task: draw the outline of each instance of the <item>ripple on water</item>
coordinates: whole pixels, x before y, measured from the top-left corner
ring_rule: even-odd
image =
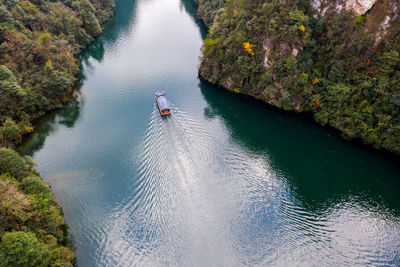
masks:
[[[395,188],[388,188],[395,184],[397,167],[327,136],[326,132],[301,119],[273,111],[250,100],[234,96],[198,80],[197,64],[202,40],[198,27],[184,10],[190,1],[179,0],[133,1],[116,1],[117,16],[95,43],[98,49],[90,49],[82,56],[89,59],[83,62],[85,103],[79,106],[77,121],[64,113],[71,122],[62,124],[62,113],[50,122],[50,129],[41,131],[39,149],[35,156],[42,174],[50,183],[65,211],[65,217],[76,242],[78,264],[85,266],[267,266],[273,265],[292,266],[372,265],[391,266],[399,265],[400,217],[389,210],[389,206],[399,212]],[[150,102],[154,103],[153,88],[165,88],[172,103],[173,115],[162,119],[155,104],[151,110]],[[364,201],[382,197],[386,207]],[[333,172],[327,184],[320,175],[322,171]],[[368,163],[374,166],[360,171]],[[318,167],[307,161],[323,164]],[[325,187],[334,184],[333,190]],[[376,171],[369,176],[368,170]]]
[[[87,233],[99,238],[105,238],[99,253],[99,263],[123,266],[138,265],[215,265],[219,266],[234,265],[306,265],[311,262],[327,266],[340,262],[349,265],[390,265],[399,256],[395,249],[383,250],[391,243],[395,246],[399,239],[396,228],[387,224],[389,220],[380,218],[372,211],[359,212],[365,208],[349,203],[359,203],[353,200],[343,200],[324,212],[312,212],[305,207],[288,188],[287,180],[274,171],[265,155],[255,155],[239,146],[233,146],[227,139],[224,143],[188,116],[176,106],[172,105],[173,116],[161,118],[155,105],[142,141],[126,158],[137,163],[136,174],[129,189],[131,193],[119,206],[106,228],[107,234],[97,237],[95,233]],[[392,223],[398,226],[398,222],[392,217]]]
[[[222,140],[172,104],[173,115],[165,118],[160,116],[155,104],[141,142],[130,150],[125,157],[132,167],[131,173],[135,173],[130,182],[127,197],[110,211],[110,207],[93,206],[93,199],[103,199],[104,174],[97,170],[80,170],[52,175],[46,180],[60,192],[69,191],[69,198],[77,197],[74,202],[67,198],[60,201],[72,204],[70,209],[86,213],[73,215],[83,218],[74,222],[73,227],[80,229],[82,234],[76,246],[96,246],[96,261],[98,265],[116,266],[149,265],[213,265],[217,266],[280,265],[305,265],[312,263],[323,266],[330,266],[340,262],[345,265],[365,265],[394,266],[400,257],[398,249],[400,222],[389,213],[382,213],[383,208],[374,208],[369,204],[357,199],[341,199],[334,203],[327,203],[325,209],[314,211],[307,208],[293,192],[288,181],[272,168],[266,155],[258,155],[226,140]],[[81,191],[90,191],[91,195],[82,196]]]

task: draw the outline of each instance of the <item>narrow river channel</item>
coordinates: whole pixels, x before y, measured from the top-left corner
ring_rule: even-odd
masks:
[[[117,0],[116,17],[106,25],[104,33],[82,54],[83,74],[80,102],[48,115],[36,125],[37,131],[27,139],[20,151],[33,156],[43,177],[51,186],[62,206],[74,243],[79,266],[190,266],[299,265],[306,266],[364,265],[400,266],[400,164],[396,161],[344,140],[301,116],[276,110],[251,99],[235,95],[201,81],[197,75],[201,45],[207,31],[196,16],[196,8],[190,0]],[[161,118],[155,104],[154,92],[158,89],[164,89],[172,106],[172,117]]]

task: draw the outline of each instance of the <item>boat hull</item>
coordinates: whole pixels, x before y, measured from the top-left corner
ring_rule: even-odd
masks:
[[[162,110],[160,106],[160,104],[158,100],[158,98],[156,95],[156,100],[158,108],[160,112],[160,113],[162,116],[169,115],[171,114],[171,110],[169,109]]]

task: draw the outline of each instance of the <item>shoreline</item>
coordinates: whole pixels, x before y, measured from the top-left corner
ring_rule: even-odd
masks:
[[[314,38],[316,43],[321,38],[306,32],[306,28],[313,30],[312,25],[303,28],[299,26],[297,32],[292,41],[274,40],[275,36],[269,36],[268,31],[261,24],[258,33],[248,32],[241,32],[248,40],[252,40],[250,47],[254,46],[254,52],[251,48],[246,52],[234,38],[242,38],[236,32],[243,28],[245,23],[238,15],[230,16],[226,11],[224,5],[215,6],[206,0],[194,0],[199,18],[213,31],[209,32],[207,38],[203,44],[201,62],[199,66],[199,76],[208,82],[237,94],[247,95],[279,109],[313,117],[314,122],[323,127],[334,131],[342,138],[355,144],[361,144],[380,154],[391,154],[395,156],[400,156],[399,144],[400,140],[395,126],[397,118],[396,112],[385,96],[390,93],[382,91],[383,96],[376,96],[378,103],[371,102],[361,89],[360,81],[343,83],[328,78],[323,75],[317,77],[313,69],[309,70],[304,67],[304,57],[316,57],[316,55],[302,55],[312,49],[309,39]],[[262,15],[254,9],[258,4],[248,4],[251,8],[246,11],[250,17],[258,18]],[[282,64],[290,64],[300,68],[290,74],[288,70],[282,72],[279,68],[283,68]],[[363,67],[367,68],[385,68],[367,60]],[[350,11],[342,15],[349,21],[354,16]],[[371,80],[376,79],[385,80],[377,74],[377,78],[368,76]],[[383,52],[377,52],[375,56],[379,60]],[[353,74],[360,76],[365,73],[357,69],[358,73]],[[236,13],[240,8],[234,5],[232,7]],[[328,64],[337,64],[332,59]],[[373,7],[371,12],[379,12]],[[297,46],[290,42],[300,42]],[[302,35],[305,31],[307,39]],[[268,20],[268,16],[261,18]],[[332,30],[328,26],[326,31]],[[230,20],[231,25],[225,21]],[[362,31],[357,33],[362,36]],[[282,25],[287,26],[283,21]],[[293,47],[293,53],[290,52]]]
[[[3,121],[3,127],[0,123],[0,188],[2,192],[0,196],[0,206],[4,220],[0,226],[0,255],[3,263],[10,265],[51,265],[76,266],[73,240],[69,234],[68,227],[64,220],[63,210],[50,187],[43,179],[34,167],[35,163],[30,157],[20,155],[16,152],[24,139],[36,132],[33,126],[44,117],[71,104],[79,102],[80,82],[82,75],[81,55],[103,32],[105,24],[115,16],[114,1],[110,1],[102,7],[103,2],[81,0],[77,5],[69,6],[60,2],[55,2],[45,6],[36,6],[30,2],[0,4],[5,14],[10,14],[0,33],[11,35],[25,34],[34,41],[37,35],[39,44],[37,53],[48,54],[43,71],[39,62],[34,62],[33,69],[44,78],[37,77],[32,79],[29,73],[15,72],[14,61],[22,60],[14,57],[13,52],[0,62],[0,81],[2,86],[7,86],[11,83],[15,91],[14,95],[0,95],[0,99],[4,99],[8,106],[0,110],[0,122]],[[17,24],[9,11],[19,7],[17,13],[34,15],[41,14],[41,19],[48,23],[55,16],[64,16],[59,10],[71,14],[68,21],[80,26],[79,32],[72,36],[56,35],[46,30],[40,35],[34,31],[19,34],[18,30],[25,27],[24,17],[21,24]],[[34,101],[33,94],[43,94],[39,100],[43,102],[44,96],[48,98],[47,106],[29,110],[21,105],[13,102],[20,99],[24,101]],[[93,32],[85,33],[84,26],[88,32],[87,19],[84,15],[89,13],[97,15],[91,18]],[[79,45],[75,39],[81,37],[86,34],[86,40]],[[59,57],[56,49],[65,49]],[[60,30],[66,25],[58,25]],[[86,23],[78,24],[81,19]],[[56,90],[63,90],[60,95]],[[42,91],[48,87],[50,91]],[[14,40],[8,42],[13,45]],[[57,44],[65,47],[59,48]],[[26,62],[32,59],[26,58]]]

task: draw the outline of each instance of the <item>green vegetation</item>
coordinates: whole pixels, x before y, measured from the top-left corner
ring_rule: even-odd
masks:
[[[42,115],[47,111],[60,107],[73,97],[72,89],[76,79],[75,75],[79,71],[77,57],[82,48],[89,44],[101,31],[100,25],[106,21],[112,14],[113,0],[62,0],[58,1],[42,0],[0,0],[0,139],[0,145],[5,146],[12,146],[21,140],[21,136],[33,130],[31,123],[34,119]]]
[[[12,148],[21,141],[23,135],[33,131],[32,121],[50,110],[60,107],[73,98],[73,87],[76,80],[75,76],[79,70],[77,57],[82,49],[92,41],[102,30],[101,26],[113,13],[114,0],[0,0],[0,240],[0,266],[72,266],[76,260],[70,247],[67,228],[56,200],[48,185],[43,182],[37,171],[33,170],[33,161],[28,157],[21,157]]]
[[[0,148],[0,234],[2,242],[0,244],[0,266],[71,266],[74,262],[74,255],[68,243],[68,232],[62,216],[62,212],[55,198],[48,185],[42,181],[37,172],[32,169],[32,160],[29,158],[24,158],[20,156],[13,150],[6,148]]]
[[[199,16],[201,17],[207,26],[211,26],[218,11],[221,10],[222,13],[225,2],[224,0],[205,1],[203,0],[194,0],[195,3],[199,6],[198,11]]]
[[[199,73],[205,79],[235,92],[251,95],[275,106],[288,110],[312,113],[318,123],[336,128],[342,132],[345,137],[359,139],[366,144],[395,153],[400,154],[400,41],[400,17],[394,1],[378,1],[369,12],[363,15],[357,15],[353,11],[342,8],[340,12],[328,5],[324,13],[311,7],[311,1],[247,0],[197,0],[200,15],[210,28],[202,49],[203,55]],[[390,18],[387,27],[383,22]]]
[[[18,153],[10,149],[4,148],[0,148],[0,173],[7,173],[14,177],[19,181],[25,176],[29,173],[29,171],[32,167],[32,161],[27,158],[23,158],[18,155]]]
[[[3,258],[2,266],[45,266],[49,264],[49,253],[48,249],[44,244],[39,242],[35,235],[33,233],[17,232],[8,232],[3,235],[1,246],[0,254]]]

